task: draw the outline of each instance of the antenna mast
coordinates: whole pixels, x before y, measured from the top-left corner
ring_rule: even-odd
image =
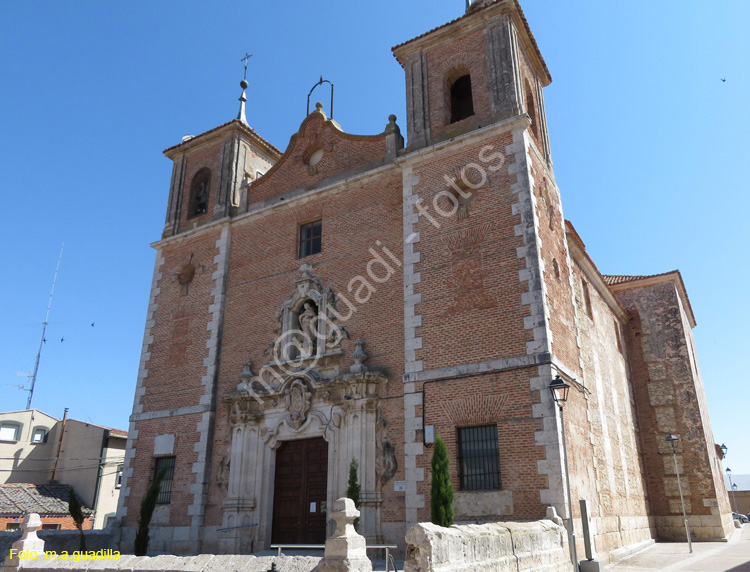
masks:
[[[64,244],[63,242],[58,260],[53,280],[47,308],[38,352],[36,358],[34,370],[31,376],[31,385],[29,390],[29,394],[26,405],[26,410],[30,409],[41,357],[41,353],[45,342],[45,335],[53,296],[57,277],[64,249]]]

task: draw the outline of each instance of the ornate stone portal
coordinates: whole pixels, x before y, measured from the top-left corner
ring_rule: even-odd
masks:
[[[300,312],[306,312],[307,304],[326,317],[316,320],[313,326],[318,334],[311,349],[303,340],[287,347],[301,353],[294,355],[276,354],[274,361],[264,366],[267,375],[253,376],[251,363],[245,364],[238,389],[225,397],[231,428],[231,441],[226,488],[221,549],[226,552],[245,552],[270,548],[271,540],[276,459],[276,451],[285,441],[323,437],[328,443],[328,477],[327,506],[332,507],[335,500],[345,495],[350,461],[356,459],[360,468],[359,478],[362,491],[360,531],[370,542],[383,542],[380,525],[381,487],[396,473],[395,449],[387,438],[380,402],[388,380],[383,374],[369,371],[362,363],[367,358],[362,349],[363,341],[357,340],[355,365],[350,373],[339,373],[342,355],[339,344],[346,333],[329,315],[336,298],[309,274],[310,267],[303,267],[303,278],[296,283],[295,295],[284,303],[279,313],[281,327],[278,336],[293,340],[294,330],[300,331]],[[279,348],[274,342],[268,348]],[[330,523],[328,534],[334,532]]]

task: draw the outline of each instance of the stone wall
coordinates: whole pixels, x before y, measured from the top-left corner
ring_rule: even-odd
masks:
[[[72,560],[52,559],[48,560],[41,558],[34,560],[24,561],[23,570],[38,570],[46,572],[52,572],[95,570],[102,570],[102,566],[111,571],[144,572],[223,572],[230,570],[237,572],[267,572],[275,561],[278,570],[288,572],[311,572],[318,564],[321,558],[294,556],[274,556],[258,557],[250,555],[203,555],[190,557],[164,555],[152,557],[140,557],[125,555],[118,559],[106,560],[82,560],[73,565]]]
[[[650,508],[658,536],[663,539],[684,539],[685,535],[677,474],[671,446],[665,439],[671,433],[679,438],[675,445],[686,510],[693,538],[700,540],[723,540],[732,532],[732,522],[723,473],[711,429],[706,398],[691,330],[696,325],[681,276],[676,272],[613,284],[611,288],[632,317],[627,331],[633,389],[639,423]]]
[[[37,532],[38,537],[45,542],[45,550],[52,550],[58,552],[67,551],[71,553],[79,548],[79,534],[77,530],[46,530]],[[106,549],[118,550],[119,530],[115,528],[109,528],[102,530],[85,531],[87,549],[96,551]],[[21,538],[22,530],[0,532],[0,563],[9,554],[12,544]]]
[[[571,567],[566,531],[550,521],[530,522],[505,522],[480,525],[455,525],[450,528],[445,528],[429,523],[415,525],[407,532],[406,539],[408,546],[404,572],[467,572],[506,571],[522,572],[536,570],[548,572],[568,572]]]

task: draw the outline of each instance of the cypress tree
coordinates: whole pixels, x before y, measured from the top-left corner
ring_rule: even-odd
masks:
[[[442,438],[438,435],[435,440],[431,465],[432,472],[431,495],[430,505],[431,511],[431,522],[440,526],[449,527],[453,524],[453,508],[452,506],[454,494],[453,487],[450,478],[450,464],[446,446]]]
[[[359,509],[360,505],[360,497],[361,487],[358,481],[358,462],[353,457],[350,464],[349,473],[348,486],[346,496],[354,502],[355,506]],[[354,521],[354,526],[358,531],[359,518]]]
[[[137,556],[146,556],[149,540],[149,526],[160,490],[160,485],[166,474],[167,467],[161,469],[148,489],[146,494],[142,501],[134,545],[134,554]]]
[[[85,537],[83,531],[83,524],[85,519],[80,502],[73,488],[69,486],[68,491],[68,509],[70,514],[74,521],[76,526],[79,531],[79,551],[86,553],[86,548]]]

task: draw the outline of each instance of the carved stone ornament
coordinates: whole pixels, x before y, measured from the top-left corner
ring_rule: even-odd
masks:
[[[216,481],[217,486],[221,489],[225,488],[227,486],[230,469],[230,465],[231,461],[227,457],[223,457],[219,465],[219,469],[217,474]]]
[[[252,399],[248,391],[247,392],[234,393],[227,397],[227,401],[229,408],[229,421],[232,426],[244,425],[250,422],[256,422],[260,418],[260,414],[257,409],[258,407],[256,400]]]
[[[299,379],[295,379],[291,384],[289,388],[285,390],[284,400],[286,409],[288,413],[287,420],[290,426],[297,430],[301,428],[307,420],[307,415],[310,410],[312,394],[308,389],[305,383]]]
[[[396,448],[388,438],[387,431],[388,420],[381,416],[377,422],[376,433],[377,452],[376,465],[376,471],[378,475],[378,482],[376,486],[381,487],[394,477],[398,469],[398,463],[396,455]],[[382,410],[378,406],[378,413],[382,415]]]
[[[339,324],[336,309],[337,298],[331,287],[325,287],[311,273],[313,267],[309,264],[300,265],[301,278],[295,281],[293,295],[283,302],[276,315],[279,325],[274,331],[275,339],[269,343],[265,352],[271,359],[271,364],[279,367],[287,374],[292,374],[299,368],[306,370],[334,355],[341,355],[341,341],[350,336],[345,328]]]
[[[181,295],[185,296],[189,294],[189,287],[197,274],[202,274],[204,271],[204,266],[193,253],[191,254],[188,260],[174,276],[181,288]]]

